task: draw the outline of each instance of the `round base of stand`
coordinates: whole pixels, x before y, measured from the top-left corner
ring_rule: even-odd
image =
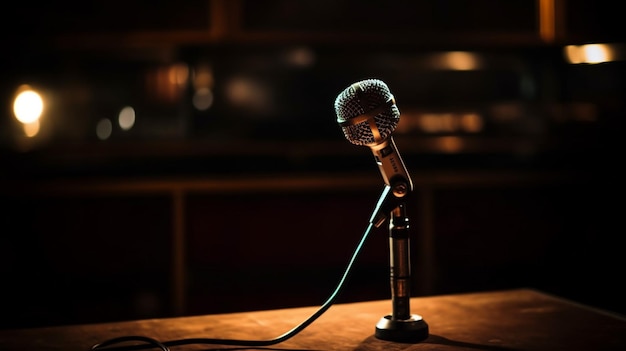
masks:
[[[397,319],[392,319],[392,315],[387,315],[378,322],[376,326],[375,336],[379,339],[390,341],[410,343],[415,343],[425,340],[429,335],[429,331],[428,324],[418,315],[413,315],[408,319],[399,320]]]

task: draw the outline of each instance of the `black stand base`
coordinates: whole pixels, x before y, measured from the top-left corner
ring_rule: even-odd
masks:
[[[401,320],[394,320],[390,314],[384,317],[377,323],[376,328],[375,336],[380,339],[389,341],[411,343],[421,342],[429,336],[429,331],[428,324],[423,320],[421,316],[413,314],[409,319]]]

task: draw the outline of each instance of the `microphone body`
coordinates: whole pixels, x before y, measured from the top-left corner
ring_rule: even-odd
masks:
[[[391,186],[401,184],[406,185],[406,189],[397,189],[393,188],[394,196],[403,197],[405,192],[409,192],[413,190],[413,184],[403,161],[398,151],[393,137],[389,136],[388,138],[379,144],[374,145],[370,147],[381,174],[386,185]]]

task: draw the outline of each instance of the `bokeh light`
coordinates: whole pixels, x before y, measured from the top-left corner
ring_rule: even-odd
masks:
[[[43,99],[39,93],[27,86],[23,86],[18,89],[19,92],[16,97],[13,104],[13,111],[17,120],[24,124],[29,124],[38,121],[42,114],[44,107]]]
[[[102,119],[97,123],[96,128],[96,134],[99,140],[105,140],[107,139],[111,136],[113,128],[112,127],[112,123],[110,119],[104,118],[106,119]]]
[[[122,108],[118,116],[118,123],[119,125],[122,130],[129,130],[134,126],[136,117],[134,108],[130,106],[124,106],[126,107]]]

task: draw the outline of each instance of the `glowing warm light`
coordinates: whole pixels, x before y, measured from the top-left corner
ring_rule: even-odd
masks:
[[[472,70],[477,68],[478,64],[475,55],[467,52],[451,52],[443,54],[442,58],[445,63],[450,69],[455,70]]]
[[[196,91],[193,97],[192,102],[193,106],[198,110],[203,111],[208,109],[212,106],[213,102],[213,94],[211,90],[207,88],[201,88]]]
[[[194,94],[192,98],[192,105],[198,110],[202,111],[207,110],[213,105],[214,99],[213,91],[214,79],[212,67],[207,63],[202,63],[195,67],[193,79]]]
[[[147,92],[153,97],[163,102],[173,103],[178,102],[180,98],[181,98],[189,80],[189,67],[183,63],[178,63],[174,64],[161,66],[151,69],[146,75]]]
[[[614,61],[616,57],[614,48],[608,44],[590,44],[586,45],[569,45],[564,48],[565,57],[569,63],[576,64],[596,64],[606,62]]]
[[[470,132],[474,133],[479,132],[483,129],[483,120],[479,114],[475,113],[465,113],[460,118],[460,125],[466,132]]]
[[[212,88],[214,84],[214,77],[212,67],[208,64],[204,63],[196,66],[194,72],[193,80],[193,84],[194,88],[198,90],[204,88]]]
[[[439,120],[438,115],[434,114],[422,114],[424,115],[420,116],[419,123],[421,129],[426,132],[432,133],[439,132],[440,129],[439,124]]]
[[[452,51],[448,52],[435,54],[429,56],[428,63],[433,69],[448,70],[456,70],[460,71],[475,70],[481,67],[480,57],[474,53],[461,51]]]
[[[101,140],[105,140],[109,138],[111,136],[112,132],[112,124],[111,120],[107,119],[102,119],[97,123],[96,128],[96,133],[97,137]]]
[[[611,55],[610,49],[605,45],[596,44],[598,45],[586,45],[582,48],[584,48],[585,55],[587,59],[587,62],[592,63],[597,63],[610,61],[612,60]]]
[[[270,94],[270,89],[264,86],[261,82],[245,77],[236,77],[227,83],[226,92],[229,100],[235,105],[245,108],[260,110],[266,110],[270,107],[271,101],[269,94]]]
[[[564,52],[565,50],[565,55],[568,62],[574,64],[578,64],[583,62],[582,52],[579,48],[579,46],[571,45],[565,47]]]
[[[43,100],[39,93],[28,88],[22,88],[20,92],[15,99],[13,105],[13,111],[17,120],[25,124],[29,124],[39,120],[44,108]]]
[[[135,121],[135,109],[129,106],[125,106],[120,112],[118,116],[118,123],[121,129],[123,130],[127,130],[131,129],[134,125]]]
[[[438,147],[443,151],[449,153],[455,153],[461,151],[463,148],[463,141],[460,137],[452,136],[444,137],[437,138],[436,142]]]
[[[557,6],[554,0],[539,0],[539,12],[538,10],[539,18],[539,30],[541,38],[546,42],[550,43],[554,41],[556,36],[556,22],[557,14],[556,16]]]
[[[32,137],[36,136],[39,132],[40,130],[40,124],[38,120],[31,123],[23,124],[23,126],[24,132],[27,137]]]
[[[170,83],[176,85],[180,86],[184,86],[187,82],[189,75],[189,69],[187,65],[182,63],[178,63],[180,64],[175,64],[169,67],[169,79]]]
[[[419,116],[418,125],[421,130],[428,133],[456,133],[461,131],[465,132],[476,133],[482,131],[484,123],[483,122],[483,118],[480,114],[473,112],[469,112],[465,113],[425,113]]]
[[[316,57],[314,51],[307,47],[300,47],[298,48],[294,48],[290,50],[286,53],[286,61],[290,64],[294,66],[304,67],[308,67],[312,66],[315,62]]]

